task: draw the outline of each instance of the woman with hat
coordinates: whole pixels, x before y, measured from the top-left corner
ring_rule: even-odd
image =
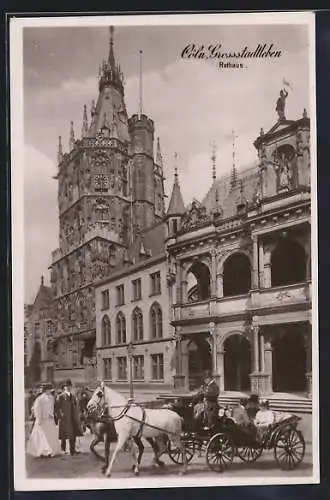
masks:
[[[51,394],[52,385],[47,383],[41,386],[42,394],[36,398],[33,407],[33,413],[35,417],[34,425],[27,446],[27,452],[34,457],[51,457],[60,454],[60,448],[57,436],[57,431],[54,419],[54,399]]]
[[[59,396],[57,402],[57,410],[59,421],[59,438],[61,442],[61,448],[63,453],[66,453],[66,445],[68,439],[69,441],[71,456],[79,452],[76,449],[76,438],[83,435],[80,421],[78,399],[71,393],[72,385],[71,380],[66,380],[62,387],[63,391]]]

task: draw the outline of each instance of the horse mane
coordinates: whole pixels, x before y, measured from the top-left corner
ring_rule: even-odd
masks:
[[[104,385],[104,391],[105,399],[111,401],[111,405],[109,406],[113,406],[118,405],[118,406],[122,405],[126,406],[127,402],[127,401],[123,395],[118,392],[113,390],[113,389],[106,385]]]

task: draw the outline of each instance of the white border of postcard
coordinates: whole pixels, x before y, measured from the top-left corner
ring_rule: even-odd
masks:
[[[282,13],[208,14],[189,14],[134,16],[103,16],[18,18],[10,18],[10,89],[11,111],[11,164],[12,228],[12,277],[13,301],[12,308],[13,326],[13,404],[14,426],[13,431],[14,443],[14,486],[16,491],[35,491],[144,488],[226,486],[291,484],[304,484],[319,483],[319,376],[318,351],[317,240],[317,205],[316,126],[315,66],[315,20],[313,12],[287,12]],[[159,477],[84,479],[34,479],[26,477],[25,462],[24,396],[24,274],[23,259],[24,237],[23,210],[23,184],[22,165],[24,165],[23,126],[23,54],[22,33],[24,27],[97,26],[109,26],[110,24],[115,26],[180,25],[198,25],[297,24],[303,24],[309,26],[310,54],[310,96],[311,142],[312,223],[313,327],[313,475],[303,477],[255,477],[233,478],[214,475],[210,477],[194,477],[189,474],[185,477],[167,477],[163,475]]]

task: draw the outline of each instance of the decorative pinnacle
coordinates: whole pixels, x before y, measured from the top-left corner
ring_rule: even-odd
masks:
[[[115,27],[111,26],[109,28],[110,35],[109,44],[109,55],[108,60],[113,69],[114,67],[115,69],[115,62],[113,49],[114,39],[114,28]]]
[[[213,142],[212,147],[212,153],[211,157],[212,163],[212,177],[214,183],[216,180],[216,147],[215,142]]]
[[[74,131],[74,127],[73,129],[74,124],[72,120],[70,123],[70,134],[69,147],[70,151],[74,148],[75,140]]]
[[[235,156],[235,139],[239,136],[235,135],[235,131],[233,130],[231,135],[232,141],[232,149],[233,147],[232,156],[233,163],[232,163],[231,182],[231,189],[233,189],[237,184],[238,177],[237,174]]]
[[[162,168],[163,168],[163,161],[161,151],[160,145],[160,141],[159,137],[157,137],[157,141],[156,158],[156,164]]]
[[[41,275],[41,285],[43,288],[44,284],[44,277],[45,276]]]
[[[82,137],[86,137],[88,133],[88,123],[87,112],[87,108],[86,104],[84,105],[83,118],[82,133]]]
[[[178,171],[177,162],[177,158],[178,156],[176,151],[174,155],[175,160],[174,175],[174,183],[177,184],[178,184]]]
[[[304,108],[303,113],[303,118],[307,118],[307,112],[306,108]]]
[[[60,135],[59,137],[58,147],[58,151],[57,158],[58,164],[60,164],[63,158],[63,154],[62,139]]]

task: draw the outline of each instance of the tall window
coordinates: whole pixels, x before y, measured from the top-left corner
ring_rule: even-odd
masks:
[[[116,322],[117,344],[125,344],[126,342],[126,323],[125,316],[120,311],[117,315]]]
[[[127,358],[125,357],[119,357],[117,358],[118,368],[118,380],[127,380]]]
[[[133,334],[133,340],[135,341],[139,341],[143,340],[143,316],[142,312],[139,308],[135,308],[133,312],[132,318]]]
[[[133,356],[133,376],[134,380],[144,380],[144,357],[143,355]]]
[[[163,334],[162,312],[160,305],[157,303],[155,303],[151,306],[150,313],[151,338],[153,339],[162,338]]]
[[[151,281],[151,295],[161,294],[161,280],[160,273],[159,271],[150,275]]]
[[[124,290],[124,285],[120,285],[116,287],[117,297],[117,305],[119,306],[124,304],[125,303]]]
[[[152,369],[152,380],[163,380],[164,378],[164,365],[163,354],[153,354],[155,355],[151,355]]]
[[[103,361],[103,378],[106,380],[112,380],[112,359],[110,358],[104,358]]]
[[[139,300],[142,298],[141,283],[141,279],[137,279],[132,281],[133,295],[133,299],[134,301]]]
[[[53,325],[51,320],[50,320],[48,321],[47,322],[47,326],[46,333],[47,337],[49,337],[53,335]]]
[[[105,346],[110,345],[111,343],[111,326],[110,321],[108,315],[104,315],[106,316],[103,316],[101,325],[102,339],[102,345]]]
[[[38,322],[39,323],[35,323],[35,337],[36,341],[38,339],[40,339],[40,323]]]
[[[109,290],[106,290],[102,291],[102,310],[110,309],[109,308]]]

